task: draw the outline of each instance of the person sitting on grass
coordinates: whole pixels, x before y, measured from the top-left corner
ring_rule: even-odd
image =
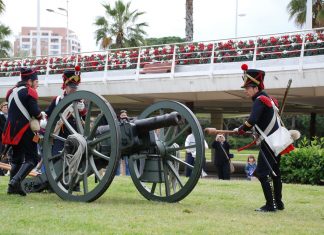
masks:
[[[247,162],[245,167],[245,171],[247,176],[247,180],[251,180],[253,176],[253,174],[257,166],[255,157],[253,155],[249,155],[247,159]]]

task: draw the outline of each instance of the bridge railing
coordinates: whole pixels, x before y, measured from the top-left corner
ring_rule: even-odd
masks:
[[[81,72],[86,72],[103,71],[103,80],[108,79],[108,72],[115,70],[130,70],[136,80],[141,76],[140,73],[145,64],[160,63],[168,62],[172,64],[171,75],[172,78],[176,72],[176,68],[189,65],[210,64],[210,70],[213,70],[213,65],[218,63],[245,62],[255,63],[255,61],[297,57],[299,58],[299,66],[302,67],[304,57],[324,54],[324,28],[289,32],[278,34],[251,36],[232,39],[223,39],[211,41],[183,43],[178,43],[167,45],[163,45],[145,46],[133,48],[113,49],[75,54],[62,56],[52,55],[36,57],[12,58],[4,58],[0,59],[0,77],[6,77],[19,76],[19,71],[21,67],[30,67],[38,70],[40,75],[60,74],[66,69],[70,69],[77,65],[81,67]]]

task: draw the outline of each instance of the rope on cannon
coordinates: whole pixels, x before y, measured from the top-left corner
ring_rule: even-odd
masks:
[[[81,134],[77,133],[76,133],[69,136],[69,140],[73,141],[78,143],[78,146],[74,154],[68,153],[65,150],[64,153],[63,160],[64,158],[63,167],[63,176],[66,176],[65,175],[65,171],[66,165],[68,168],[68,180],[66,181],[65,177],[63,177],[63,183],[67,185],[69,185],[71,182],[74,176],[78,176],[76,180],[77,182],[80,176],[86,173],[88,169],[88,156],[87,143],[86,141]],[[83,172],[78,171],[82,158],[84,152],[86,153],[85,156],[86,163],[85,168]]]

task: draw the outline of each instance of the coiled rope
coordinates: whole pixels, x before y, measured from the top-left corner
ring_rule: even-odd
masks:
[[[76,182],[78,181],[80,176],[86,173],[88,169],[88,156],[87,143],[86,141],[81,134],[77,133],[76,133],[69,136],[69,139],[74,139],[80,144],[74,154],[69,154],[64,151],[63,162],[63,183],[66,185],[70,185],[71,182],[73,178],[77,175],[77,177],[75,181]],[[85,158],[86,164],[83,172],[78,171],[82,158],[84,152],[86,153]],[[65,178],[66,172],[66,167],[68,167],[68,179],[66,182],[66,176]]]

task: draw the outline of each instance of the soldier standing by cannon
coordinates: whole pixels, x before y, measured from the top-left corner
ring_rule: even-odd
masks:
[[[21,187],[21,182],[36,165],[38,160],[37,149],[38,137],[33,129],[31,118],[32,117],[39,119],[43,118],[37,102],[38,96],[36,89],[38,88],[38,81],[37,72],[29,68],[21,68],[21,80],[14,88],[10,89],[7,93],[6,99],[9,105],[8,114],[8,119],[7,119],[2,137],[3,144],[12,145],[13,154],[11,160],[10,180],[8,186],[7,194],[18,194],[26,197],[26,192]]]
[[[279,127],[276,116],[275,109],[278,104],[277,100],[269,96],[264,90],[264,81],[265,71],[254,69],[248,69],[247,65],[243,63],[242,68],[244,72],[244,85],[240,88],[244,88],[246,96],[252,98],[253,104],[251,113],[247,121],[237,129],[238,134],[243,134],[254,127],[256,127],[260,135],[260,129],[267,137],[279,129]],[[265,205],[255,211],[266,212],[271,212],[284,209],[284,204],[282,201],[282,185],[280,167],[280,155],[293,150],[293,146],[289,145],[286,149],[276,156],[273,151],[261,137],[260,149],[257,166],[255,173],[261,184],[266,201]],[[271,177],[273,182],[274,196],[272,192]]]
[[[46,115],[49,117],[52,113],[54,109],[58,104],[65,96],[73,93],[77,91],[78,86],[81,81],[80,72],[80,68],[81,67],[77,66],[73,69],[65,70],[62,76],[63,79],[62,90],[64,90],[63,94],[54,98],[49,106],[45,111]],[[55,129],[59,136],[66,138],[70,133],[63,124],[63,123],[59,121]],[[74,127],[76,126],[74,117],[72,116],[73,111],[72,106],[66,109],[65,115],[67,119],[70,124]],[[52,150],[54,155],[63,149],[64,145],[63,141],[56,139]],[[85,106],[82,100],[80,100],[77,105],[79,111],[81,116],[84,116],[86,112]]]

